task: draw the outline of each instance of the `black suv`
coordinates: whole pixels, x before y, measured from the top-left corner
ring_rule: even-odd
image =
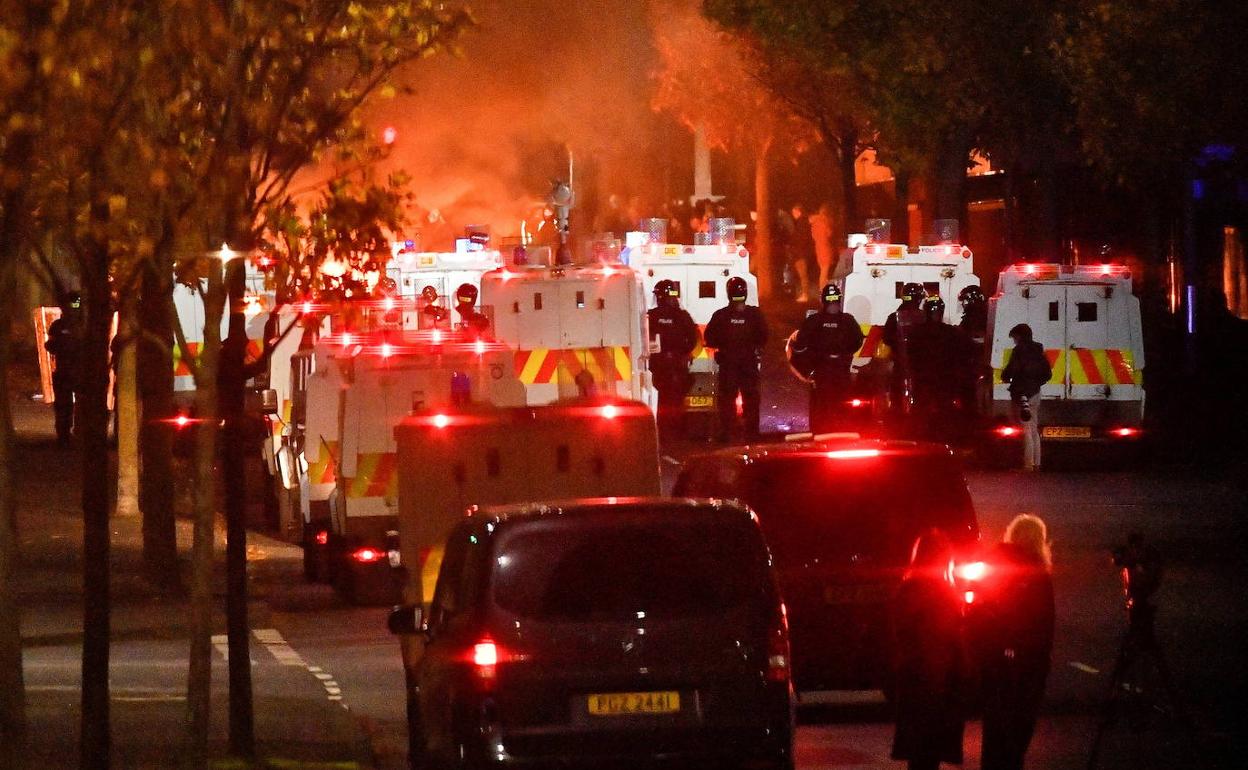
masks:
[[[635,498],[612,498],[474,510],[450,535],[430,612],[398,607],[391,617],[391,630],[424,635],[424,652],[407,660],[412,763],[414,767],[633,766],[697,760],[709,767],[792,768],[793,704],[786,622],[770,559],[754,515],[738,504],[707,501]]]
[[[827,441],[726,449],[688,458],[673,490],[674,496],[709,497],[741,501],[757,512],[776,567],[787,606],[792,640],[794,681],[798,690],[888,688],[890,668],[888,609],[918,534],[933,526],[947,532],[959,553],[971,557],[980,532],[960,464],[944,445],[909,442],[840,439]]]

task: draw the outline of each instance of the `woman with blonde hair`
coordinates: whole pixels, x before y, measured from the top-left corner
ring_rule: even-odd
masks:
[[[1012,520],[1006,530],[1004,541],[989,554],[983,586],[968,618],[968,633],[983,687],[983,732],[981,765],[983,770],[1021,770],[1037,719],[1049,671],[1055,621],[1054,591],[1051,576],[1051,553],[1046,524],[1035,515],[1021,514]]]

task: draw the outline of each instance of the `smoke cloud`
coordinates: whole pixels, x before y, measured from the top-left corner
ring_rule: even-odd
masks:
[[[569,150],[574,158],[577,196],[574,224],[583,234],[591,227],[594,213],[611,193],[624,200],[641,195],[641,208],[652,210],[672,188],[680,195],[689,183],[671,180],[671,169],[684,159],[688,133],[651,109],[655,52],[643,0],[473,0],[470,4],[480,24],[463,39],[461,57],[443,55],[416,64],[404,83],[413,93],[375,103],[365,120],[379,132],[392,125],[398,132],[386,170],[402,169],[411,176],[427,248],[441,248],[468,223],[489,223],[495,236],[518,236],[521,218],[535,228],[552,179],[567,177]],[[437,209],[449,223],[441,228],[427,224],[427,211]]]

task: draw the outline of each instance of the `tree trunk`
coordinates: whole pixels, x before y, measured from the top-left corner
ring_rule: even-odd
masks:
[[[860,232],[859,228],[863,226],[857,203],[856,166],[858,139],[858,131],[851,124],[842,128],[838,143],[837,156],[840,185],[842,192],[843,226],[836,236],[840,238],[835,244],[837,251],[847,245],[847,237],[850,232]]]
[[[143,557],[146,575],[151,583],[175,594],[182,593],[182,580],[178,570],[172,463],[173,432],[166,420],[174,417],[173,390],[173,360],[170,346],[174,338],[171,315],[172,265],[158,254],[153,265],[145,266],[140,289],[139,321],[142,326],[142,336],[136,345],[137,378],[144,418],[139,428],[142,473],[139,478],[140,505],[143,515]]]
[[[772,250],[772,231],[773,206],[771,202],[769,158],[772,141],[770,137],[761,142],[755,157],[755,209],[757,213],[756,238],[753,265],[759,284],[760,298],[771,298],[775,293],[777,273]]]
[[[11,225],[15,224],[4,209],[0,214],[4,219],[4,237],[0,241],[0,293],[0,768],[17,770],[24,766],[27,728],[25,709],[20,623],[14,579],[17,556],[17,532],[12,470],[15,448],[7,378],[11,342],[10,337],[12,299],[15,282],[15,256],[11,250]]]
[[[108,277],[108,256],[104,246],[92,245],[81,266],[85,311],[85,321],[75,429],[78,434],[82,451],[83,563],[83,626],[80,761],[82,770],[106,770],[110,765],[111,741],[109,679],[110,605],[110,462],[108,448],[108,426],[109,346],[113,315]]]
[[[212,577],[214,554],[214,522],[216,506],[216,475],[215,470],[218,412],[216,380],[220,347],[220,325],[224,304],[224,287],[219,266],[214,263],[210,270],[204,300],[205,313],[204,340],[196,366],[196,429],[194,523],[191,576],[191,631],[187,701],[188,745],[187,759],[191,768],[203,768],[207,765],[210,719],[212,603]]]
[[[137,394],[137,380],[135,342],[137,335],[137,297],[134,292],[124,292],[120,302],[118,332],[120,343],[115,348],[116,396],[114,406],[117,417],[117,465],[118,469],[116,515],[130,517],[139,515],[139,430],[140,418]]]
[[[895,197],[891,241],[898,243],[908,243],[909,237],[909,199],[910,173],[904,169],[894,170],[894,193]]]
[[[229,735],[231,754],[252,759],[255,755],[254,721],[247,609],[246,526],[246,475],[245,471],[246,431],[243,403],[238,403],[234,396],[243,393],[245,388],[245,347],[230,344],[219,361],[225,394],[221,410],[224,421],[223,473],[227,535],[227,635],[229,654]],[[244,292],[243,265],[237,261],[227,267],[226,280],[227,296],[230,307],[230,336],[245,335],[244,315],[234,311],[241,307]]]
[[[946,142],[936,165],[933,195],[933,219],[956,219],[961,229],[967,227],[967,175],[970,152],[970,140],[963,135],[967,132],[959,131]]]

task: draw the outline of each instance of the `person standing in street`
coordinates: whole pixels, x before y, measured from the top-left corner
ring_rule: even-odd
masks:
[[[699,341],[699,331],[691,316],[680,305],[680,288],[674,281],[664,279],[654,285],[656,306],[648,311],[648,323],[653,352],[649,355],[649,366],[658,395],[658,415],[660,434],[668,436],[680,435],[684,423],[685,398],[690,388],[692,379],[689,370],[690,358]],[[657,351],[654,344],[657,340]]]
[[[963,757],[963,734],[965,721],[961,708],[966,667],[962,628],[961,606],[953,579],[953,553],[949,540],[941,531],[933,529],[923,533],[914,543],[909,568],[894,600],[892,619],[893,636],[895,731],[891,755],[893,759],[906,761],[908,770],[936,770],[942,762],[961,764]]]
[[[1041,466],[1041,442],[1039,429],[1040,395],[1041,388],[1052,377],[1052,369],[1042,346],[1034,341],[1031,326],[1019,323],[1010,330],[1009,335],[1014,344],[1009,361],[1002,370],[1001,377],[1002,381],[1009,384],[1012,417],[1021,425],[1023,436],[1023,470],[1036,472]]]
[[[962,336],[965,355],[964,368],[959,379],[960,400],[963,411],[973,416],[987,413],[988,391],[980,385],[982,381],[990,381],[991,369],[985,365],[985,354],[987,338],[987,300],[979,286],[965,286],[959,293],[958,298],[962,310],[962,314],[958,328]]]
[[[825,433],[836,429],[836,422],[849,396],[853,356],[862,346],[864,335],[856,319],[842,310],[842,294],[837,284],[829,283],[821,291],[822,310],[807,317],[794,338],[791,361],[796,368],[812,380],[809,411],[809,422],[812,433]]]
[[[760,407],[759,374],[761,351],[768,337],[766,322],[758,307],[746,304],[748,289],[745,279],[734,277],[728,280],[726,286],[729,304],[713,313],[705,331],[705,344],[715,350],[715,358],[718,368],[716,397],[719,415],[719,440],[725,443],[730,440],[736,420],[736,399],[741,396],[746,441],[757,439],[759,432]]]
[[[1021,770],[1034,731],[1050,668],[1055,624],[1055,606],[1051,570],[1051,553],[1045,523],[1035,515],[1023,514],[1014,518],[1007,528],[1004,541],[986,557],[985,579],[968,616],[969,645],[979,670],[983,691],[983,711],[982,770]]]
[[[58,444],[63,446],[69,443],[75,428],[75,406],[76,394],[79,387],[82,342],[81,315],[81,296],[75,292],[67,292],[61,299],[61,316],[49,326],[45,349],[52,356],[55,366],[52,376],[55,428]]]
[[[902,287],[900,304],[897,309],[887,317],[883,332],[883,342],[891,349],[892,363],[890,379],[890,392],[893,411],[907,415],[912,405],[913,393],[913,375],[909,358],[908,344],[911,330],[924,322],[922,303],[926,296],[925,288],[917,282],[908,282]]]
[[[790,212],[793,222],[793,232],[790,243],[791,262],[797,277],[798,285],[795,300],[800,303],[809,302],[810,276],[814,262],[814,244],[810,219],[801,204],[794,204]]]
[[[833,220],[828,203],[823,203],[816,212],[809,217],[815,262],[818,270],[818,286],[826,286],[832,279],[832,273],[836,260],[836,252],[833,246]]]

